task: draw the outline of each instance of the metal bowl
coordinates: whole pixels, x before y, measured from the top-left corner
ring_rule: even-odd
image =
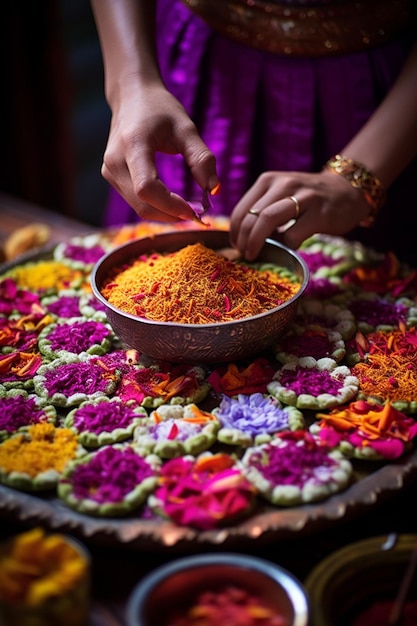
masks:
[[[127,610],[127,626],[162,626],[167,623],[167,617],[173,608],[186,612],[192,606],[199,595],[206,591],[221,591],[228,587],[233,586],[248,592],[261,600],[283,618],[284,626],[308,626],[308,599],[300,581],[285,569],[266,560],[242,554],[226,553],[196,555],[181,558],[159,567],[141,581],[134,589],[129,599]]]
[[[169,232],[132,241],[113,250],[96,263],[91,276],[91,285],[96,298],[105,306],[108,320],[123,344],[155,359],[182,363],[216,363],[248,358],[270,347],[278,338],[296,313],[298,302],[308,283],[309,273],[306,263],[296,252],[273,240],[267,239],[257,261],[275,264],[288,269],[300,279],[300,289],[291,299],[265,313],[229,322],[204,324],[184,324],[149,320],[125,312],[110,304],[101,293],[101,286],[114,268],[127,264],[140,255],[152,252],[172,252],[199,242],[213,250],[222,250],[229,246],[229,234],[225,231],[197,231]]]

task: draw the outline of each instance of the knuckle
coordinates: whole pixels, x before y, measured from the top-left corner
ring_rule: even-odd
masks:
[[[153,181],[144,179],[135,179],[132,184],[134,195],[139,198],[146,202],[148,198],[150,198],[152,191],[153,186]]]

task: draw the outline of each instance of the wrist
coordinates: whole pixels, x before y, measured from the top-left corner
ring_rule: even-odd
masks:
[[[369,216],[358,224],[363,227],[367,227],[372,226],[380,209],[384,203],[386,198],[386,191],[380,180],[363,164],[343,155],[337,154],[327,161],[323,169],[327,170],[334,174],[341,176],[355,188],[361,192],[370,209]]]

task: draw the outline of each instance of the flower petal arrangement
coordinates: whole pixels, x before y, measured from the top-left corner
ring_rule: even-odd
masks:
[[[243,446],[264,443],[272,439],[273,435],[284,430],[295,430],[305,428],[305,422],[302,412],[291,406],[283,407],[277,399],[266,394],[257,393],[248,395],[240,394],[236,397],[224,396],[220,404],[213,412],[220,422],[221,427],[217,434],[218,440],[224,444]]]
[[[343,408],[333,410],[328,414],[317,413],[315,417],[317,421],[310,426],[310,432],[319,437],[320,441],[327,446],[339,449],[345,456],[369,460],[395,459],[401,457],[407,449],[411,449],[413,440],[417,435],[417,423],[413,418],[406,415],[397,410],[388,402],[383,405],[369,402],[359,399]]]
[[[320,502],[350,487],[364,474],[416,455],[417,413],[417,270],[403,265],[390,253],[382,254],[341,238],[315,234],[298,250],[309,267],[311,277],[294,318],[272,348],[249,360],[200,365],[159,362],[122,344],[108,324],[105,310],[94,296],[90,285],[92,266],[112,247],[138,237],[191,227],[184,223],[167,226],[141,222],[115,232],[74,238],[59,245],[45,259],[18,262],[0,273],[0,483],[17,493],[30,492],[32,498],[58,498],[60,507],[84,516],[111,518],[125,517],[158,526],[167,524],[204,532],[244,523],[250,516]],[[212,227],[227,230],[229,224],[214,217]]]
[[[158,513],[168,517],[178,524],[205,530],[229,524],[242,516],[247,515],[253,506],[256,492],[252,485],[243,475],[232,456],[225,453],[212,454],[208,453],[200,455],[196,458],[187,456],[169,460],[161,469],[158,487],[149,499],[150,507]]]
[[[95,448],[123,441],[131,438],[135,429],[148,415],[145,409],[135,403],[123,403],[117,397],[109,399],[106,395],[96,399],[81,403],[79,407],[72,409],[65,418],[64,425],[77,433],[80,443],[87,448]]]
[[[55,423],[57,414],[55,406],[45,404],[36,394],[29,394],[24,390],[18,389],[2,394],[0,390],[0,441],[18,432],[25,431],[31,425],[44,422],[48,422]]]
[[[189,454],[197,455],[211,447],[216,442],[216,434],[220,427],[219,421],[212,413],[202,410],[195,404],[191,403],[184,406],[178,405],[163,405],[152,411],[148,419],[144,420],[134,430],[134,448],[142,455],[153,453],[165,459],[173,458]]]
[[[326,357],[317,360],[312,357],[306,357],[287,363],[274,375],[274,379],[269,383],[267,389],[271,394],[279,399],[282,403],[295,406],[300,409],[308,409],[315,410],[333,407],[347,402],[355,398],[358,392],[359,385],[358,380],[347,366],[338,364],[333,359]]]
[[[275,505],[280,506],[292,506],[322,500],[333,494],[345,489],[348,485],[352,474],[352,467],[350,463],[341,452],[318,445],[315,439],[307,433],[302,432],[284,433],[269,443],[247,449],[242,460],[244,468],[244,474],[255,486],[260,494]]]
[[[82,456],[85,452],[80,445],[77,436],[68,429],[57,427],[51,423],[47,422],[34,424],[28,428],[27,432],[17,434],[0,443],[0,482],[24,491],[43,491],[55,488],[62,473],[69,462],[78,456]]]
[[[156,486],[160,460],[155,455],[145,458],[137,455],[131,446],[123,446],[119,445],[107,446],[95,452],[90,453],[78,459],[67,467],[58,485],[58,495],[68,506],[82,513],[97,516],[123,516],[140,507]]]

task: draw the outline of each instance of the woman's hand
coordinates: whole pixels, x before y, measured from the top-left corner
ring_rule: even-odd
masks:
[[[159,178],[155,163],[155,156],[157,152],[182,155],[193,176],[203,189],[212,189],[219,183],[216,172],[215,158],[200,137],[195,126],[180,103],[170,94],[160,82],[154,80],[144,88],[142,83],[139,88],[134,76],[128,77],[123,83],[115,105],[113,104],[111,127],[102,167],[102,175],[143,219],[161,221],[174,221],[180,219],[191,219],[195,214],[184,199],[169,190]]]
[[[273,237],[294,250],[306,239],[316,233],[324,233],[334,235],[343,235],[350,231],[369,215],[370,209],[361,191],[354,188],[345,178],[324,170],[319,173],[285,172],[264,172],[234,208],[231,218],[230,236],[232,245],[238,249],[248,261],[254,260],[259,253],[267,237]],[[297,220],[297,204],[291,195],[298,201],[299,213]]]

